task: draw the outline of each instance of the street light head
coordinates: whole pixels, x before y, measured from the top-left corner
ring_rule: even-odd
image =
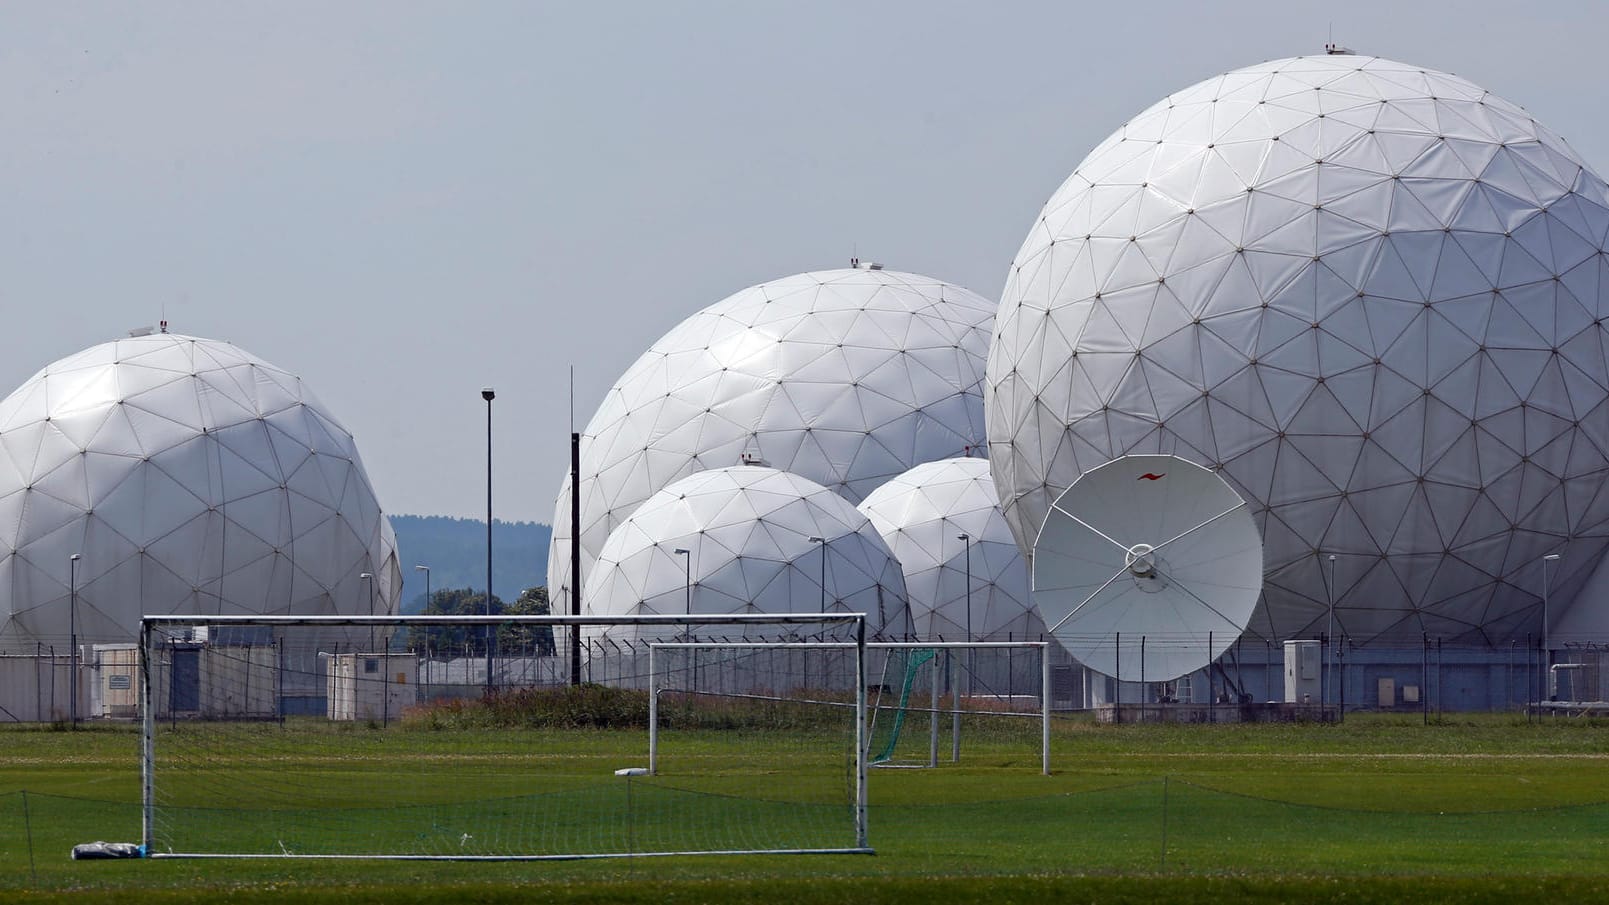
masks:
[[[495,392],[493,388],[489,387],[483,387],[481,391],[481,395],[483,399],[489,402],[495,398]]]
[[[373,577],[372,573],[366,572],[360,573],[360,579],[366,579],[364,580],[372,579]]]
[[[81,559],[81,554],[74,553],[70,555],[70,561],[76,562]]]
[[[820,536],[810,536],[807,541],[814,543],[824,543],[825,539]]]
[[[675,548],[673,552],[678,555],[690,555],[690,550],[683,548]]]
[[[1328,560],[1333,563],[1337,558],[1335,554],[1328,554]]]
[[[1548,554],[1543,557],[1544,561],[1556,561],[1561,558],[1561,554]]]
[[[965,543],[970,540],[969,535],[963,533],[956,535],[957,539]]]
[[[420,564],[415,566],[414,569],[417,571],[430,572],[430,566]]]

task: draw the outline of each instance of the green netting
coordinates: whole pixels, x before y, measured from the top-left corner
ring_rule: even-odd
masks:
[[[892,709],[892,715],[886,713],[881,701],[881,695],[873,710],[874,748],[877,752],[870,759],[871,764],[882,764],[890,762],[893,758],[900,739],[911,701],[912,694],[923,666],[935,663],[936,651],[932,649],[917,649],[903,652],[904,665],[902,681],[897,703]],[[880,733],[884,738],[880,745],[876,739]],[[897,658],[891,653],[889,657],[890,663]],[[933,669],[928,668],[929,683]],[[886,732],[880,728],[886,724]]]

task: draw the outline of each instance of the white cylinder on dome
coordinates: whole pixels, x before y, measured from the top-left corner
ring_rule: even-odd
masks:
[[[985,443],[982,398],[983,374],[995,304],[959,287],[928,277],[891,270],[856,267],[795,275],[750,287],[694,314],[657,341],[615,384],[581,435],[581,559],[584,579],[607,537],[646,499],[678,479],[702,470],[747,464],[770,466],[808,478],[856,502],[881,483],[921,462],[965,454]],[[571,504],[567,476],[555,509],[547,582],[561,610],[569,593]]]
[[[582,593],[587,615],[763,614],[865,612],[868,635],[905,636],[910,628],[900,567],[868,519],[843,497],[807,479],[768,467],[738,466],[695,473],[652,495],[610,535]],[[618,629],[604,634],[617,642],[680,634],[676,629]]]
[[[921,464],[875,489],[858,507],[879,531],[903,569],[916,637],[928,640],[1038,640],[1044,635],[1044,624],[1031,603],[1028,568],[998,507],[996,494],[987,459],[962,457]]]
[[[161,333],[112,341],[59,360],[36,374],[0,403],[0,648],[34,650],[36,644],[64,644],[74,627],[81,643],[124,642],[135,639],[141,615],[367,614],[392,612],[401,587],[394,539],[350,435],[295,376],[226,342]]]
[[[1043,208],[1010,268],[989,358],[987,408],[991,460],[1006,519],[1027,550],[1057,495],[1085,472],[1127,453],[1166,453],[1188,457],[1219,471],[1249,503],[1266,542],[1266,591],[1250,631],[1274,639],[1318,632],[1333,601],[1337,631],[1356,639],[1433,637],[1500,644],[1540,629],[1541,556],[1568,550],[1552,587],[1556,604],[1568,601],[1609,543],[1609,495],[1600,493],[1609,461],[1609,381],[1603,321],[1609,310],[1609,189],[1562,140],[1520,108],[1457,76],[1376,58],[1342,54],[1277,60],[1208,79],[1147,108],[1092,151]]]

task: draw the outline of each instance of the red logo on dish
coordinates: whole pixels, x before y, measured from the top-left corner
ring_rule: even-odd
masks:
[[[1165,477],[1165,473],[1160,474],[1154,473],[1147,473],[1141,476],[1136,480],[1147,480],[1154,481]]]

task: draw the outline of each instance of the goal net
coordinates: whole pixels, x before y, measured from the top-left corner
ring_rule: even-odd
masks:
[[[548,859],[711,853],[866,853],[866,660],[863,617],[853,614],[806,615],[583,617],[148,617],[142,622],[140,683],[145,854],[154,857],[246,857]],[[721,704],[687,702],[678,715],[686,744],[676,755],[675,771],[649,771],[651,645],[660,640],[736,639],[773,642],[803,637],[832,645],[830,695],[768,702],[769,686],[751,685]],[[760,681],[728,671],[729,682]]]

